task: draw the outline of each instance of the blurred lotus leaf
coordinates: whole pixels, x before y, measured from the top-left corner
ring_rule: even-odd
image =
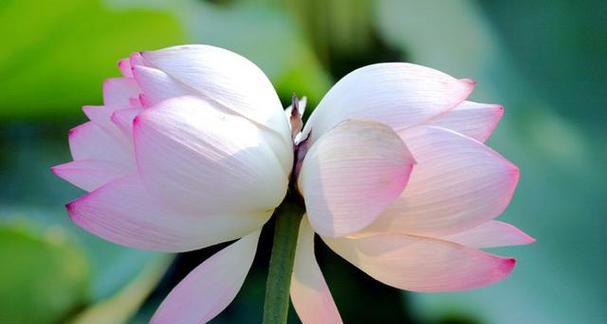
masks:
[[[22,225],[0,226],[0,260],[2,275],[0,279],[0,323],[55,323],[60,321],[83,305],[81,303],[86,300],[89,292],[89,268],[83,253],[78,247],[67,240],[65,235],[60,228],[49,229],[44,236],[39,236],[33,231]]]
[[[0,59],[0,120],[33,117],[55,117],[67,114],[80,114],[79,106],[101,102],[101,84],[103,79],[118,74],[116,64],[118,59],[138,50],[159,48],[183,42],[181,27],[170,13],[152,9],[119,10],[109,7],[97,0],[86,1],[76,0],[34,1],[3,0],[0,4],[0,35],[3,35]]]

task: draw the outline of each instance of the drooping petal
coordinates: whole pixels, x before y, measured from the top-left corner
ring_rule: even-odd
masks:
[[[227,50],[207,45],[187,45],[172,47],[155,51],[147,51],[141,53],[146,65],[162,70],[174,79],[187,86],[209,100],[219,104],[235,113],[266,126],[280,134],[286,142],[290,141],[289,127],[283,113],[283,109],[278,97],[271,83],[263,72],[254,64],[242,56]]]
[[[481,248],[486,248],[506,246],[530,244],[536,241],[534,239],[514,226],[503,222],[491,220],[466,231],[461,232],[440,238],[446,240],[470,247]]]
[[[186,95],[194,95],[197,93],[186,86],[180,84],[164,72],[154,68],[140,65],[133,66],[133,73],[134,77],[145,96],[147,106],[153,105],[163,100]]]
[[[518,168],[485,145],[475,140],[444,128],[420,126],[400,134],[418,163],[405,190],[367,230],[374,232],[384,231],[438,237],[459,232],[476,226],[501,214],[510,202],[519,177]]]
[[[105,80],[103,84],[103,97],[104,105],[109,106],[117,106],[123,108],[127,108],[131,105],[129,99],[133,97],[137,97],[140,92],[139,88],[135,80],[131,78],[111,78]]]
[[[365,237],[336,239],[323,237],[328,246],[345,259],[359,268],[377,280],[391,286],[401,289],[423,292],[457,291],[482,287],[496,282],[508,276],[511,272],[515,264],[515,259],[496,256],[482,251],[446,241],[422,237],[397,234],[380,234]]]
[[[380,63],[366,66],[356,70],[347,75],[335,84],[325,96],[312,114],[304,130],[305,135],[311,131],[310,140],[315,141],[323,134],[339,123],[350,118],[360,118],[376,120],[386,124],[397,130],[420,124],[460,104],[473,90],[474,82],[469,80],[458,80],[442,72],[429,68],[413,64],[403,63]]]
[[[83,159],[85,160],[78,160],[55,166],[51,168],[54,174],[61,178],[82,189],[90,192],[113,180],[126,175],[127,170],[122,165],[107,161]]]
[[[266,143],[266,135],[273,133],[240,116],[227,113],[205,100],[194,97],[180,97],[164,101],[138,115],[134,122],[134,140],[138,169],[146,186],[152,194],[183,211],[191,213],[262,212],[274,209],[282,200],[286,193],[288,182],[288,177],[276,154],[291,154],[290,147],[282,146],[283,152],[274,152]]]
[[[271,211],[264,213],[197,215],[181,213],[167,206],[148,194],[145,188],[137,176],[128,176],[113,181],[98,189],[72,202],[67,205],[68,212],[72,220],[78,225],[88,231],[106,240],[125,246],[143,249],[170,252],[180,252],[192,250],[239,238],[260,228],[271,215]]]
[[[401,193],[408,181],[414,162],[412,157],[404,143],[390,127],[374,121],[349,120],[340,124],[322,137],[306,154],[298,181],[299,188],[304,198],[311,225],[318,234],[330,236],[341,236],[361,229],[368,225]]]
[[[503,115],[503,108],[501,105],[478,103],[469,101],[465,101],[453,109],[438,117],[429,121],[427,124],[441,127],[449,129],[483,142],[487,140],[493,132]]]
[[[339,313],[314,255],[314,233],[308,222],[307,218],[304,214],[300,225],[294,263],[293,273],[291,279],[290,294],[293,305],[301,321],[305,324],[328,323],[342,323]]]
[[[237,294],[243,284],[254,258],[260,232],[258,231],[246,236],[212,256],[189,273],[169,294],[159,307],[150,322],[154,324],[177,323],[205,323],[211,320],[230,304]]]
[[[72,156],[74,160],[84,160],[82,159],[107,161],[114,162],[122,166],[127,170],[132,170],[134,167],[133,155],[126,144],[105,129],[93,122],[87,122],[70,130],[69,135],[69,143]]]

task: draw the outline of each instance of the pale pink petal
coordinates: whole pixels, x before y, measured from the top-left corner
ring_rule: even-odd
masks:
[[[263,72],[254,64],[242,56],[227,50],[207,45],[187,45],[173,47],[155,51],[141,52],[146,65],[161,70],[182,84],[186,85],[199,94],[233,112],[270,128],[280,134],[285,142],[290,141],[289,125],[283,114],[283,109],[278,97],[271,83]]]
[[[129,108],[131,109],[126,109],[115,111],[111,116],[111,120],[122,133],[122,134],[130,139],[132,143],[132,138],[133,122],[136,116],[144,110],[141,108]]]
[[[73,221],[81,227],[94,234],[106,240],[125,246],[143,249],[171,252],[179,252],[193,250],[238,238],[260,228],[271,215],[271,210],[264,213],[228,214],[208,214],[202,215],[181,213],[159,202],[156,198],[149,195],[137,176],[128,176],[113,181],[86,195],[72,202],[67,205],[68,212]]]
[[[496,282],[508,276],[513,269],[516,261],[512,258],[506,258],[493,255],[482,251],[446,241],[428,238],[398,234],[381,234],[364,237],[335,239],[323,237],[329,247],[342,257],[362,270],[377,280],[391,286],[401,289],[423,292],[457,291],[482,287]]]
[[[315,141],[323,134],[339,123],[349,118],[359,118],[370,119],[382,122],[397,130],[424,123],[433,117],[445,112],[459,104],[472,92],[475,82],[468,80],[458,80],[446,74],[436,70],[418,65],[405,63],[382,63],[365,66],[350,73],[335,84],[325,96],[312,114],[304,131],[305,135],[311,131],[311,141]]]
[[[113,180],[126,175],[127,170],[122,166],[112,162],[106,161],[84,159],[70,162],[52,167],[51,169],[54,174],[61,178],[82,189],[90,192]]]
[[[134,167],[133,154],[125,143],[102,127],[93,122],[87,122],[70,130],[69,135],[69,143],[72,156],[74,160],[97,160],[114,162],[122,166],[127,170],[132,170]]]
[[[181,85],[165,73],[157,69],[139,65],[133,66],[133,75],[139,86],[144,94],[145,102],[145,106],[150,106],[167,99],[180,96],[189,95],[195,95],[196,92],[183,85]]]
[[[400,134],[418,163],[405,190],[367,230],[377,232],[385,231],[438,237],[459,232],[476,226],[501,214],[510,202],[519,177],[518,168],[491,149],[478,141],[444,128],[420,126]]]
[[[140,92],[139,88],[135,80],[131,78],[111,78],[105,80],[103,84],[103,95],[104,105],[109,106],[117,106],[123,108],[128,108],[130,104],[129,99],[133,97],[137,97]]]
[[[446,240],[470,247],[481,248],[486,248],[506,246],[530,244],[536,241],[534,239],[514,226],[503,222],[491,220],[468,230],[440,238]]]
[[[309,149],[305,157],[298,181],[299,188],[304,198],[309,219],[314,230],[320,234],[331,236],[341,236],[361,229],[368,225],[401,193],[408,181],[414,162],[413,158],[404,143],[390,127],[374,121],[349,120],[342,123],[327,133]]]
[[[134,121],[134,139],[138,169],[146,186],[152,194],[183,211],[194,213],[214,213],[230,211],[241,212],[255,211],[260,212],[271,210],[279,205],[286,193],[288,182],[288,176],[272,149],[266,142],[267,134],[274,134],[240,116],[227,113],[214,105],[200,98],[192,97],[180,97],[161,102],[157,105],[142,112]],[[292,154],[289,147],[285,145],[281,154]]]
[[[487,140],[493,132],[503,115],[503,107],[499,105],[479,103],[469,101],[465,101],[453,109],[427,122],[428,125],[438,126],[449,129],[483,142]]]
[[[152,324],[182,323],[186,324],[205,323],[211,320],[227,307],[236,296],[244,281],[254,259],[260,232],[258,231],[246,236],[212,256],[188,274],[169,294],[159,307],[150,322]]]
[[[101,126],[104,126],[110,123],[110,117],[113,112],[118,108],[115,106],[106,107],[104,106],[82,106],[82,110],[89,120],[94,122]]]
[[[293,305],[302,323],[306,324],[325,323],[342,323],[339,313],[314,255],[314,233],[309,224],[305,214],[300,225],[294,263],[293,273],[291,279],[290,294]]]
[[[86,116],[94,123],[100,126],[110,135],[128,147],[130,152],[132,145],[131,134],[122,132],[112,120],[112,116],[115,112],[120,111],[125,109],[118,106],[84,106],[83,110]]]

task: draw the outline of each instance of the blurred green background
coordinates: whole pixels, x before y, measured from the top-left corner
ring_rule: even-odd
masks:
[[[123,248],[93,237],[71,224],[62,205],[83,193],[50,174],[49,167],[70,160],[66,131],[85,120],[79,106],[101,103],[102,79],[118,75],[116,60],[138,50],[153,49],[184,43],[207,43],[231,49],[251,59],[268,74],[286,104],[292,92],[309,97],[312,108],[335,81],[351,70],[367,64],[388,61],[407,61],[431,66],[455,76],[479,81],[472,100],[504,104],[507,113],[489,144],[517,164],[523,174],[513,202],[501,219],[514,224],[538,239],[532,246],[499,249],[498,253],[517,257],[520,262],[510,278],[493,286],[469,292],[434,294],[404,293],[379,284],[351,266],[318,242],[317,256],[345,323],[607,323],[607,56],[607,3],[600,1],[537,0],[533,1],[285,0],[146,1],[142,0],[4,0],[0,1],[0,251],[0,323],[145,323],[164,296],[187,272],[220,247],[174,256]],[[260,323],[272,225],[266,225],[255,264],[235,302],[216,319],[215,323]],[[293,312],[291,322],[299,322]]]

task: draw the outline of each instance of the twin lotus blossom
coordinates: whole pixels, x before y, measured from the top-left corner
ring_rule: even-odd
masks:
[[[239,239],[202,263],[172,290],[154,315],[151,323],[199,323],[211,320],[235,298],[252,264],[261,229],[284,199],[291,178],[305,202],[306,212],[300,225],[290,291],[295,310],[304,323],[341,323],[339,314],[314,255],[314,233],[318,234],[334,252],[382,283],[405,290],[425,292],[454,291],[486,286],[510,275],[516,260],[483,252],[483,248],[531,243],[533,239],[513,226],[493,219],[508,206],[519,178],[518,168],[484,144],[503,115],[502,106],[466,101],[475,84],[420,65],[401,63],[374,64],[353,71],[334,85],[313,112],[302,131],[288,122],[293,116],[300,117],[306,102],[284,110],[272,85],[262,71],[250,61],[230,51],[206,45],[187,45],[134,54],[118,63],[123,77],[106,80],[103,86],[104,106],[84,106],[89,121],[69,131],[69,144],[74,161],[53,167],[54,174],[89,192],[66,206],[72,220],[84,229],[104,239],[129,247],[168,252],[188,251]]]

